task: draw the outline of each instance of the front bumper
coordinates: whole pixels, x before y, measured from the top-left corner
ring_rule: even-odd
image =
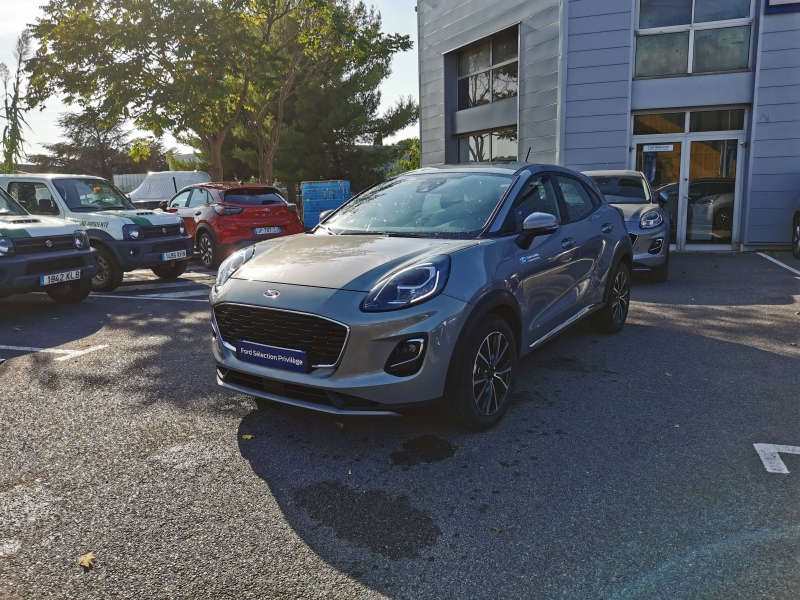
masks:
[[[124,271],[131,271],[136,269],[153,267],[163,264],[162,254],[182,250],[187,250],[187,260],[192,257],[194,250],[193,236],[172,236],[160,238],[148,238],[138,241],[122,241],[106,242],[114,253],[120,265]]]
[[[432,403],[444,396],[446,375],[454,348],[471,306],[459,300],[443,295],[415,307],[387,313],[364,313],[358,308],[366,293],[231,279],[219,293],[211,293],[211,306],[225,302],[288,310],[326,317],[347,325],[350,331],[338,365],[330,368],[319,368],[307,374],[273,368],[241,361],[236,357],[235,340],[221,340],[215,322],[212,350],[217,366],[218,383],[224,387],[270,400],[336,414],[393,414],[396,410]],[[415,375],[399,377],[384,372],[384,365],[399,342],[422,335],[427,336],[428,342],[422,366]],[[262,295],[267,288],[280,291],[280,297],[269,301]]]
[[[10,295],[44,290],[40,283],[41,276],[81,269],[81,279],[91,279],[97,273],[97,251],[90,248],[85,250],[68,250],[49,252],[40,252],[28,254],[20,254],[0,259],[0,297],[5,297]]]
[[[626,226],[631,237],[633,248],[633,265],[634,271],[649,272],[652,268],[661,266],[667,262],[670,236],[670,226],[667,220],[658,227],[653,229],[642,229],[637,222],[627,222]],[[652,251],[654,245],[658,245],[658,240],[661,240],[660,248],[656,251]]]

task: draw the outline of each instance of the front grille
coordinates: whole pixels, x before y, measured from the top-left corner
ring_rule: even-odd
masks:
[[[75,248],[75,240],[74,235],[59,235],[59,236],[28,238],[19,238],[14,240],[15,249],[18,254],[26,254],[44,252],[70,250]],[[50,247],[46,244],[50,241]]]
[[[180,235],[180,227],[177,223],[172,225],[154,226],[147,226],[143,227],[144,235],[145,238],[154,238],[172,236]]]
[[[341,409],[378,409],[382,408],[379,403],[347,394],[329,392],[316,388],[273,380],[246,373],[228,369],[220,368],[218,372],[224,382],[271,394],[282,397],[320,405],[335,407]]]
[[[83,266],[83,260],[80,256],[56,260],[44,261],[37,261],[28,264],[26,268],[26,274],[30,275],[35,274],[53,273],[61,270],[70,269],[76,269]]]
[[[235,347],[237,340],[289,349],[306,351],[311,366],[336,365],[343,350],[348,334],[348,327],[316,316],[253,306],[246,306],[224,303],[215,307],[214,312],[222,339]]]
[[[636,242],[638,239],[638,234],[633,233],[629,233],[632,245],[633,246],[635,246]]]
[[[186,243],[181,241],[174,242],[158,243],[153,245],[153,251],[156,253],[164,253],[178,251],[187,249]]]

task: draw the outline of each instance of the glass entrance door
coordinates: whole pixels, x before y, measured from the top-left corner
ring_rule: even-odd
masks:
[[[665,141],[661,140],[657,143],[636,144],[636,170],[642,172],[650,182],[654,195],[658,199],[662,192],[666,193],[668,199],[661,203],[670,220],[670,244],[678,244],[678,225],[680,221],[681,194],[681,172],[683,160],[682,153],[683,142],[679,141]]]
[[[721,139],[719,140],[693,140],[689,142],[691,147],[688,158],[688,190],[686,200],[686,244],[733,244],[734,210],[736,206],[736,188],[739,139]]]

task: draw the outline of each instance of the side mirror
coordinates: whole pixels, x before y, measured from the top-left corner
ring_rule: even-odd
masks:
[[[535,237],[546,235],[556,232],[560,226],[558,219],[553,215],[547,213],[535,212],[526,217],[523,224],[523,232],[518,237],[516,241],[517,245],[522,249],[527,250]]]
[[[55,215],[59,214],[58,209],[50,199],[38,199],[38,210],[39,214],[46,215]]]
[[[331,209],[331,210],[322,211],[319,216],[319,221],[321,222],[323,221],[335,211]]]
[[[669,194],[665,191],[661,191],[658,195],[658,202],[662,207],[667,203],[669,199]]]
[[[167,210],[167,201],[161,201],[158,206],[159,209],[166,212]]]

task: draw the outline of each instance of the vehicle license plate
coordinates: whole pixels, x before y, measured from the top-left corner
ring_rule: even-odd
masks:
[[[171,252],[162,254],[162,261],[171,261],[187,257],[187,250],[182,250],[180,251]]]
[[[239,340],[237,344],[237,358],[241,361],[279,369],[299,372],[304,373],[308,373],[308,363],[305,351],[294,350],[265,345],[257,344],[245,341]]]
[[[256,235],[274,234],[281,233],[281,227],[262,227],[260,228],[255,228],[254,230]]]
[[[81,270],[73,270],[75,271],[64,272],[56,274],[46,275],[40,277],[40,285],[43,286],[65,282],[79,280],[81,276]]]

